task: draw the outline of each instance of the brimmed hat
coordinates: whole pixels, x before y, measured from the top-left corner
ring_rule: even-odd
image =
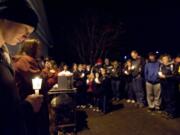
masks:
[[[0,19],[5,19],[19,23],[25,24],[31,26],[35,28],[37,27],[38,19],[38,18],[35,12],[29,5],[25,0],[8,0],[10,1],[2,2],[0,4]]]

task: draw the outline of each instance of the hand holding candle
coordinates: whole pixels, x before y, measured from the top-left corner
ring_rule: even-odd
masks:
[[[131,70],[134,70],[135,68],[134,64],[131,68]]]
[[[158,72],[158,75],[161,76],[162,76],[162,72]]]
[[[159,77],[161,78],[165,78],[165,76],[161,71],[159,72],[158,73]]]
[[[124,73],[127,75],[129,75],[128,71],[125,70]]]

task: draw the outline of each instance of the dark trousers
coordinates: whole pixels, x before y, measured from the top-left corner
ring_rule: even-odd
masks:
[[[93,105],[94,101],[93,103],[94,97],[94,96],[93,92],[87,92],[87,104]]]
[[[87,103],[87,94],[85,89],[83,88],[79,89],[77,89],[77,105],[86,105]]]
[[[100,108],[100,98],[98,97],[94,97],[94,107],[96,107]]]
[[[174,116],[178,115],[177,114],[177,98],[178,88],[176,84],[173,80],[167,81],[169,80],[164,80],[161,82],[162,98],[163,106],[165,111],[170,114]]]
[[[132,88],[134,88],[132,86],[132,82],[126,82],[125,84],[126,98],[131,100],[135,100],[135,94]]]
[[[105,113],[108,112],[108,104],[107,95],[106,97],[105,95],[101,97],[100,100],[100,108],[104,114]]]
[[[144,87],[143,82],[144,84],[143,78],[141,76],[137,76],[139,77],[133,78],[132,83],[132,87],[136,97],[137,103],[141,104],[145,104],[145,94]]]
[[[113,94],[113,98],[120,98],[120,80],[111,80],[111,85]]]

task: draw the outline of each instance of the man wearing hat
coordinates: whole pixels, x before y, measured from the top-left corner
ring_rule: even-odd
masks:
[[[25,121],[26,114],[40,111],[42,100],[42,95],[29,95],[23,102],[19,97],[18,91],[15,83],[13,70],[11,66],[11,60],[9,56],[6,44],[13,45],[13,46],[24,41],[35,29],[37,25],[38,21],[37,15],[35,13],[24,0],[12,0],[4,3],[0,3],[0,108],[1,106],[0,113],[0,135],[28,135],[27,129]]]

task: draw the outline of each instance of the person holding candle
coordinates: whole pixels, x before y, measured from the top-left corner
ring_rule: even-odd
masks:
[[[178,95],[177,93],[178,104],[177,102],[178,113],[180,116],[180,105],[179,107],[180,101],[180,54],[178,54],[175,59],[175,71],[176,79],[178,83]]]
[[[27,96],[36,93],[34,94],[38,96],[40,93],[44,95],[44,99],[48,99],[47,98],[47,90],[44,84],[48,84],[47,83],[43,83],[43,86],[41,91],[42,78],[40,78],[41,70],[36,59],[38,52],[38,51],[40,44],[39,40],[30,38],[28,39],[27,39],[22,43],[22,47],[18,55],[16,55],[14,59],[13,66],[15,70],[15,77],[17,86],[19,90],[19,94],[22,100],[26,99]],[[45,100],[42,102],[42,106],[40,112],[36,113],[29,113],[27,118],[26,116],[26,119],[27,123],[29,132],[31,132],[31,134],[36,135],[37,130],[39,130],[38,132],[45,135],[48,133],[49,122],[48,119],[48,106],[46,100]],[[36,84],[37,85],[32,85],[32,84]]]
[[[39,41],[35,39],[27,39],[22,43],[22,47],[21,49],[17,55],[13,56],[13,65],[15,72],[15,77],[17,86],[19,90],[19,93],[22,99],[24,99],[29,95],[34,93],[34,91],[32,88],[32,77],[33,79],[36,75],[40,74],[40,68],[36,60],[36,57],[39,44]]]
[[[133,50],[131,53],[131,56],[133,60],[132,61],[131,73],[133,78],[132,83],[132,87],[134,92],[136,96],[137,104],[138,107],[142,108],[144,107],[146,102],[145,97],[144,85],[142,84],[144,84],[143,75],[143,71],[145,62],[143,58],[139,55],[137,51]]]
[[[99,72],[97,72],[95,73],[94,84],[94,107],[93,111],[100,112],[100,102],[102,94],[101,84],[102,82],[100,80],[100,76]]]
[[[55,60],[46,60],[45,65],[43,70],[42,68],[41,76],[45,79],[46,85],[45,83],[47,91],[53,87],[57,82],[58,69],[57,69],[55,65],[56,65],[54,61]]]
[[[75,86],[77,89],[77,106],[78,104],[77,108],[80,108],[85,109],[86,107],[86,96],[87,98],[86,91],[86,80],[85,73],[83,69],[83,65],[81,64],[79,64],[78,67],[78,72],[77,70],[78,78],[77,76]]]
[[[115,101],[119,101],[122,96],[122,90],[120,93],[120,86],[122,82],[121,69],[120,63],[118,61],[114,61],[113,63],[112,61],[112,67],[113,65],[111,72],[110,76],[111,74],[111,87],[113,94],[113,100]]]
[[[87,81],[86,79],[87,89],[87,104],[89,108],[92,108],[93,106],[94,90],[94,80],[95,76],[94,78],[94,73],[91,73],[87,75]]]
[[[100,108],[104,114],[105,113],[106,113],[110,111],[112,103],[111,105],[111,101],[112,95],[111,87],[111,83],[110,79],[107,74],[107,72],[103,67],[102,69],[101,67],[100,72],[101,75],[99,79],[101,83],[100,86],[99,91],[101,92],[100,101]]]
[[[6,44],[12,45],[13,46],[19,43],[24,41],[35,29],[37,25],[38,21],[37,15],[35,13],[29,6],[26,1],[21,0],[15,1],[17,0],[11,0],[0,4],[0,87],[1,85],[0,94],[0,105],[2,109],[0,111],[0,135],[28,135],[27,124],[25,120],[27,114],[33,112],[39,112],[43,98],[42,100],[42,95],[29,95],[23,100],[20,99],[17,87],[14,78],[14,72],[12,66],[10,57],[7,49]]]
[[[126,96],[127,100],[125,101],[128,103],[133,103],[134,105],[135,101],[135,98],[136,100],[135,94],[132,88],[132,76],[131,71],[132,73],[131,69],[132,65],[132,60],[130,59],[128,60],[127,60],[124,66],[123,73],[124,73],[125,85],[125,90],[127,98]]]
[[[110,60],[108,59],[110,58],[105,58],[103,68],[106,69],[107,73],[107,75],[109,75],[110,77],[112,70],[113,67]]]
[[[162,113],[163,117],[172,119],[176,117],[177,115],[177,101],[178,87],[178,83],[177,83],[175,71],[174,64],[171,60],[171,57],[167,54],[161,56],[161,61],[162,63],[159,70],[159,75],[161,86],[162,94],[163,106],[165,111],[166,112]]]

